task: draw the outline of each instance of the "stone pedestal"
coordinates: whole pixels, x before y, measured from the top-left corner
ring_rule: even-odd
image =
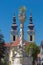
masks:
[[[10,65],[32,65],[32,59],[33,61],[32,57],[29,57],[26,53],[25,51],[22,50],[24,49],[20,50],[16,53],[16,54],[14,58],[14,60],[12,64]]]

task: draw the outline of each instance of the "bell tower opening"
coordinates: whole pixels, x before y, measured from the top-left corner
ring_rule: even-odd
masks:
[[[30,35],[30,41],[32,41],[32,35]]]
[[[15,36],[13,36],[13,41],[15,41]]]

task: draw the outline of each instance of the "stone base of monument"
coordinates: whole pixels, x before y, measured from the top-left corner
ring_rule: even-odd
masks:
[[[23,61],[22,64],[23,65],[32,65],[32,58],[28,57],[24,57],[22,61]]]
[[[17,51],[16,57],[15,55],[14,60],[12,64],[10,65],[32,65],[32,60],[33,60],[31,56],[29,57],[26,53],[25,51],[20,51],[20,49],[18,53]]]

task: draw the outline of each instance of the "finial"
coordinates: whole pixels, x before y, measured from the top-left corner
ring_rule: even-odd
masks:
[[[16,17],[14,12],[13,21],[15,24],[16,22]]]
[[[32,12],[30,12],[30,23],[32,23]]]

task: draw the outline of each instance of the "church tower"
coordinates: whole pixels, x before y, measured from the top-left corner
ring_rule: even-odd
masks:
[[[14,14],[13,18],[13,22],[11,28],[12,28],[11,33],[11,40],[14,41],[17,39],[18,35],[17,27],[16,20],[16,16]]]
[[[34,25],[32,21],[32,13],[30,13],[30,20],[29,18],[30,21],[28,26],[29,30],[27,30],[28,35],[29,39],[29,42],[34,42],[34,33],[35,35],[34,30]]]

